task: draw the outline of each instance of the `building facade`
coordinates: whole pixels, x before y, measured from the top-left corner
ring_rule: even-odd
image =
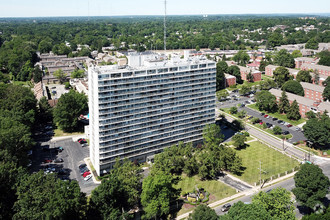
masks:
[[[317,58],[303,57],[297,57],[299,58],[295,58],[295,68],[300,69],[303,64],[311,64],[313,65],[318,63],[318,59]]]
[[[317,85],[316,85],[309,83],[304,82],[300,82],[304,90],[304,97],[311,99],[318,102],[322,102],[323,101],[323,97],[322,94],[324,90],[324,87]]]
[[[236,77],[232,75],[228,74],[225,74],[225,87],[229,87],[233,85],[236,85]]]
[[[166,147],[176,144],[180,141],[187,142],[202,142],[202,132],[205,125],[214,123],[215,119],[216,63],[203,58],[181,59],[172,57],[170,62],[154,55],[147,57],[134,55],[129,57],[129,65],[125,68],[121,68],[115,65],[89,68],[89,100],[90,128],[90,157],[96,171],[99,175],[111,169],[116,158],[128,158],[134,161],[143,162],[150,156],[160,152]]]

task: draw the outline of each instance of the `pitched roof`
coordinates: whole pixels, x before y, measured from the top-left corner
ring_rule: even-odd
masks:
[[[317,70],[315,69],[320,70],[325,70],[330,71],[330,67],[328,66],[318,65],[312,64],[308,64],[304,63],[303,65],[302,63],[301,69],[304,67],[310,69]]]
[[[323,112],[326,110],[330,113],[330,103],[328,102],[322,102],[318,107],[319,110]]]
[[[324,87],[317,85],[309,83],[304,82],[300,82],[300,83],[304,89],[308,89],[322,93],[323,93]]]
[[[296,100],[297,102],[297,103],[312,107],[315,101],[312,100],[301,96],[296,95],[292,93],[286,92],[287,96],[289,101],[293,101]],[[273,89],[269,90],[269,92],[277,97],[281,97],[282,91],[283,90],[276,89]]]

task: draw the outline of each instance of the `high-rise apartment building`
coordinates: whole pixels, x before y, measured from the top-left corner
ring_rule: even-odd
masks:
[[[187,142],[195,142],[202,141],[202,132],[205,125],[214,123],[215,117],[216,63],[201,57],[180,59],[177,57],[167,60],[156,54],[147,55],[129,55],[129,64],[125,67],[120,67],[115,65],[107,66],[90,67],[88,72],[89,82],[90,148],[90,158],[98,174],[111,169],[116,158],[127,158],[141,162],[146,160],[148,156],[161,152],[163,148],[176,144],[180,141]]]

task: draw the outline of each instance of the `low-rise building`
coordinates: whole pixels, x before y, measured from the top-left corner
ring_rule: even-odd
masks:
[[[316,64],[318,63],[318,59],[317,58],[303,57],[297,57],[299,58],[295,58],[295,68],[296,68],[300,69],[303,64]]]
[[[306,63],[301,66],[302,71],[303,70],[319,71],[317,72],[321,75],[327,76],[330,76],[330,67],[328,66],[319,65],[311,64],[306,64]]]
[[[44,86],[41,80],[39,83],[34,84],[34,94],[37,100],[39,101],[41,98],[45,96],[45,91]]]
[[[240,68],[241,78],[243,80],[247,81],[247,76],[251,71],[252,77],[253,75],[253,80],[254,82],[259,81],[261,81],[261,72],[257,70],[254,70],[250,68],[246,67],[238,66]]]
[[[320,103],[308,98],[297,95],[292,93],[286,92],[290,104],[295,100],[297,101],[299,108],[299,110],[301,117],[306,117],[306,113],[310,111],[313,111],[314,113],[321,112],[321,110],[317,107],[321,104]],[[282,95],[282,91],[278,89],[271,89],[270,92],[271,94],[275,95],[278,102]]]
[[[309,83],[304,82],[300,82],[304,90],[305,95],[304,97],[311,99],[315,101],[321,102],[323,101],[323,97],[322,95],[324,88],[324,87],[317,85]]]
[[[270,65],[269,65],[265,67],[265,75],[272,77],[273,76],[273,72],[276,71],[274,70],[280,66]],[[297,74],[298,74],[299,70],[294,69],[290,68],[285,68],[288,69],[290,75],[294,76],[295,79]]]
[[[229,87],[233,85],[236,85],[236,77],[232,75],[228,74],[225,74],[225,87]]]

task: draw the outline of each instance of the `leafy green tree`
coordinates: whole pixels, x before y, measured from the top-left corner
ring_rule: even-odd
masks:
[[[83,93],[79,93],[73,90],[70,90],[70,92],[62,95],[59,99],[59,100],[53,112],[54,118],[54,122],[58,124],[59,127],[65,131],[74,131],[78,126],[78,117],[82,114],[88,109],[87,98]]]
[[[323,174],[322,169],[315,165],[306,163],[300,166],[300,170],[295,174],[294,178],[296,187],[292,191],[296,197],[299,202],[303,205],[313,209],[317,204],[321,204],[323,199],[329,191],[330,182],[328,177]]]
[[[232,121],[232,125],[237,129],[240,130],[244,130],[245,128],[244,123],[240,120],[236,120],[236,119]]]
[[[7,83],[11,82],[10,81],[10,79],[8,75],[4,74],[0,71],[0,82]]]
[[[307,49],[311,49],[316,50],[318,49],[318,43],[315,38],[310,38],[312,39],[309,39],[305,45],[306,50]]]
[[[294,100],[291,104],[289,109],[287,113],[287,118],[291,120],[299,120],[301,117],[298,104],[296,100]]]
[[[300,70],[297,75],[296,78],[297,81],[300,82],[305,82],[312,83],[312,77],[309,71],[307,70]]]
[[[141,203],[143,207],[145,213],[145,217],[148,219],[166,216],[169,214],[171,201],[174,201],[179,196],[179,192],[173,186],[173,177],[169,174],[161,172],[157,172],[156,174],[150,175],[144,179],[142,184]]]
[[[71,78],[83,78],[85,76],[85,72],[86,71],[77,69],[75,70],[71,73]]]
[[[273,133],[276,135],[278,135],[282,134],[282,130],[281,127],[280,127],[276,125],[273,129]]]
[[[314,70],[314,78],[313,79],[315,84],[318,85],[319,85],[319,82],[320,78],[318,70]]]
[[[264,60],[266,59],[262,59],[260,63],[259,70],[260,71],[264,72],[265,71],[265,67],[269,64]]]
[[[214,124],[209,124],[211,125],[205,125],[204,130],[203,128],[203,133],[204,145],[207,146],[219,146],[219,145],[223,140],[224,136],[221,132],[221,131],[220,127]]]
[[[219,220],[234,220],[249,219],[268,220],[274,219],[266,210],[263,206],[258,204],[258,205],[254,203],[248,204],[244,204],[244,203],[240,201],[236,203],[230,208],[230,209],[227,214],[220,216]]]
[[[237,111],[237,107],[233,106],[235,107],[231,107],[229,110],[230,113],[233,114],[237,114],[238,110]]]
[[[237,134],[233,136],[232,139],[234,141],[233,145],[237,148],[241,148],[245,146],[245,141],[246,143],[247,137],[244,135],[241,134]]]
[[[298,81],[292,80],[288,80],[290,81],[285,82],[282,87],[282,90],[288,92],[292,93],[297,95],[304,96],[304,90],[300,83]]]
[[[247,112],[244,110],[241,111],[237,113],[238,117],[242,119],[243,118],[245,117]]]
[[[280,113],[286,113],[288,112],[290,107],[290,103],[289,101],[286,93],[285,90],[283,90],[281,95],[278,106],[278,109]]]
[[[320,58],[319,62],[317,63],[320,65],[330,66],[330,52],[326,51],[323,51],[318,54],[318,55]]]
[[[38,105],[38,116],[37,120],[41,123],[52,121],[53,117],[53,110],[49,104],[47,99],[46,97],[42,97],[39,102]]]
[[[305,114],[308,119],[315,118],[316,118],[316,114],[311,110],[309,111]]]
[[[328,132],[330,128],[330,119],[326,112],[324,112],[321,116],[320,118],[313,118],[309,119],[303,127],[305,137],[316,145],[317,145],[324,148],[328,147],[330,144],[330,132]]]
[[[292,201],[291,200],[290,192],[283,188],[279,187],[280,188],[273,189],[270,193],[266,193],[262,191],[260,192],[252,198],[252,203],[262,207],[275,219],[290,219],[294,220],[295,218],[294,206]]]
[[[253,117],[251,120],[252,123],[254,124],[258,123],[260,119],[256,117]]]
[[[34,83],[37,83],[41,81],[43,76],[43,71],[41,70],[40,69],[38,66],[36,66],[33,71],[33,79]]]
[[[304,215],[302,219],[303,220],[326,220],[330,219],[330,207],[327,208],[325,213],[312,213],[309,215]]]
[[[239,93],[243,95],[247,94],[251,92],[251,87],[245,84],[244,83],[239,91]]]
[[[58,55],[67,55],[71,52],[72,52],[71,48],[65,45],[67,44],[63,43],[60,43],[62,44],[57,44],[53,46],[52,51],[54,53]]]
[[[276,31],[273,32],[268,38],[267,46],[271,48],[273,48],[282,44],[283,40],[283,37],[281,32],[276,30]]]
[[[17,77],[20,81],[26,81],[31,79],[32,78],[33,66],[30,60],[28,60],[22,67]]]
[[[322,94],[324,102],[325,101],[329,100],[330,102],[330,83],[328,83],[325,87],[323,93]]]
[[[190,213],[188,219],[191,220],[217,220],[218,218],[217,214],[216,214],[215,210],[214,210],[208,206],[203,204],[202,204],[198,206],[197,207],[191,214]]]
[[[302,57],[303,56],[300,50],[294,50],[291,55],[292,55],[293,59],[294,58]]]
[[[225,98],[229,96],[229,95],[228,91],[225,89],[223,90],[221,90],[216,92],[216,95],[219,101],[220,100],[227,99]]]
[[[235,65],[231,65],[233,66],[229,66],[227,71],[229,72],[227,73],[236,77],[236,83],[241,84],[243,83],[243,80],[241,79],[241,75],[239,67]]]
[[[256,94],[256,106],[257,106],[259,110],[263,111],[274,112],[277,110],[277,106],[276,97],[273,95],[268,91],[261,91]]]
[[[183,169],[183,172],[187,174],[188,177],[190,177],[198,173],[198,169],[199,169],[198,163],[195,156],[190,156],[190,158],[189,156],[185,162],[185,165]]]
[[[289,70],[287,68],[280,66],[282,67],[278,67],[274,70],[273,74],[273,78],[274,76],[275,81],[279,87],[283,87],[281,86],[290,79],[290,77]]]
[[[282,49],[274,56],[274,63],[279,66],[283,67],[294,68],[295,64],[294,59],[291,54],[286,51],[288,50]]]
[[[250,71],[247,76],[247,81],[250,82],[254,82],[254,80],[251,70]]]
[[[43,170],[35,174],[28,174],[21,180],[17,190],[18,199],[14,206],[15,213],[14,215],[14,219],[75,219],[83,218],[85,214],[86,202],[86,198],[84,193],[80,192],[80,188],[77,181],[63,181],[52,174],[44,175]]]
[[[48,39],[41,40],[38,46],[38,49],[40,53],[47,53],[51,51],[52,47],[52,40],[50,38],[46,38]]]
[[[61,84],[67,79],[67,74],[61,69],[56,70],[53,74],[58,80],[59,78],[59,80]]]
[[[237,62],[238,65],[245,66],[246,62],[247,64],[250,59],[250,56],[244,51],[240,50],[237,54],[234,55],[233,59],[236,63]]]
[[[225,84],[224,86],[225,79],[225,75],[223,75],[227,72],[228,66],[228,64],[224,61],[219,61],[216,66],[216,90],[218,91],[224,88]]]

